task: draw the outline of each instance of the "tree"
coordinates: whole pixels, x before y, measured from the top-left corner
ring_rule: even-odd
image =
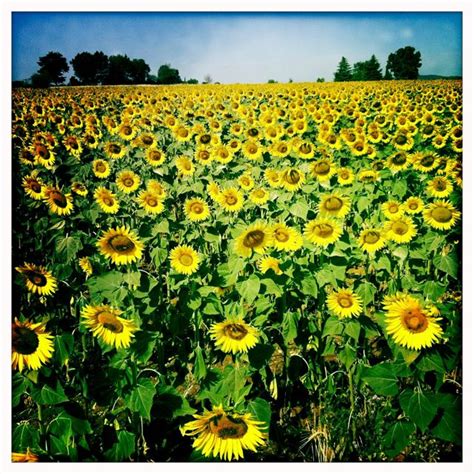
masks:
[[[198,79],[192,78],[191,78],[186,81],[184,81],[188,84],[199,84],[199,83]]]
[[[107,84],[117,85],[122,84],[130,84],[131,82],[130,72],[131,68],[131,62],[130,58],[126,55],[114,55],[109,57],[109,62],[108,73],[104,83]]]
[[[325,79],[322,77],[318,77],[316,81],[317,83],[321,83],[325,82]]]
[[[366,72],[366,80],[370,80],[369,81],[373,80],[377,81],[382,79],[382,70],[379,62],[375,56],[376,55],[372,55],[370,59],[364,63],[367,65],[365,66]]]
[[[211,84],[213,81],[212,76],[211,78],[210,74],[208,74],[204,76],[203,84]]]
[[[158,70],[157,79],[158,84],[177,84],[182,82],[182,80],[177,69],[171,68],[171,64],[166,64],[161,66]]]
[[[66,58],[62,54],[58,52],[54,52],[50,51],[47,55],[40,57],[37,63],[40,67],[37,73],[41,76],[41,80],[48,80],[48,86],[52,83],[56,85],[64,83],[65,79],[64,74],[69,71],[69,67]]]
[[[81,84],[90,85],[102,84],[107,77],[109,66],[109,59],[107,55],[100,51],[97,51],[93,54],[86,52],[78,53],[70,62],[73,67],[75,76],[79,80]]]
[[[277,81],[273,79],[270,79],[266,82],[269,84],[273,84],[277,83]]]
[[[151,70],[149,65],[142,59],[132,59],[130,66],[130,79],[133,84],[143,84],[147,82],[149,74]]]
[[[418,79],[419,69],[422,65],[421,58],[421,53],[411,46],[407,46],[399,49],[394,53],[392,53],[388,56],[387,67],[387,71],[391,72],[396,80],[410,79]]]
[[[392,75],[386,66],[384,78],[382,79],[387,80],[393,80],[393,76]]]
[[[334,75],[334,81],[337,82],[348,81],[352,80],[352,74],[351,67],[346,58],[342,56],[342,58],[338,65],[338,68]]]
[[[45,88],[50,86],[51,82],[50,76],[44,73],[38,73],[40,72],[33,74],[31,77],[31,83],[32,87],[37,88]]]
[[[352,80],[357,81],[363,81],[367,80],[367,62],[358,62],[353,65],[352,70]]]

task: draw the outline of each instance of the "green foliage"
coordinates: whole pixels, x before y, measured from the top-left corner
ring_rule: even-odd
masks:
[[[407,46],[399,49],[395,53],[391,53],[388,57],[387,64],[387,69],[393,76],[395,80],[412,79],[418,79],[419,69],[422,65],[421,58],[421,53],[411,46]]]

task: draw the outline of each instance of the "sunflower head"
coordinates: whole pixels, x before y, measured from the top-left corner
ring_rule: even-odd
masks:
[[[16,270],[24,276],[26,285],[28,290],[33,293],[37,293],[39,295],[43,295],[47,296],[56,292],[57,288],[57,281],[50,272],[43,266],[39,266],[34,264],[26,263],[20,267],[16,267]]]
[[[215,343],[218,348],[227,353],[231,352],[235,354],[239,352],[246,352],[257,344],[259,336],[259,332],[253,327],[245,322],[243,319],[234,318],[232,319],[228,319],[223,322],[213,324],[210,329],[211,339],[215,340]]]
[[[209,207],[206,202],[202,199],[198,198],[192,198],[186,200],[184,207],[186,217],[192,221],[201,221],[206,219],[210,216],[210,212]]]
[[[336,242],[341,236],[343,231],[342,226],[333,219],[321,217],[308,222],[305,227],[304,236],[311,242],[322,247],[326,247],[330,244]]]
[[[107,258],[117,265],[121,265],[135,262],[141,258],[144,247],[134,232],[127,227],[123,226],[122,227],[112,228],[103,232],[103,235],[97,243],[100,252]]]
[[[326,301],[330,311],[340,318],[347,318],[360,315],[362,311],[362,301],[360,297],[350,289],[339,289],[329,294]]]
[[[322,197],[318,207],[318,210],[321,215],[330,216],[338,218],[342,218],[346,216],[350,209],[350,202],[348,198],[344,196],[337,192],[332,193],[324,195]]]
[[[386,243],[386,240],[382,231],[378,229],[374,228],[370,228],[363,230],[359,237],[358,241],[361,248],[369,253],[373,253],[378,250],[384,247]]]
[[[238,236],[235,242],[235,249],[238,255],[245,257],[250,257],[253,251],[264,255],[267,247],[271,244],[271,236],[270,231],[266,224],[256,222],[249,227]]]
[[[431,203],[423,210],[423,217],[427,224],[436,229],[444,230],[448,230],[454,226],[460,218],[461,214],[450,202],[442,200]]]
[[[119,189],[124,192],[128,194],[134,192],[139,186],[141,181],[138,175],[136,175],[133,171],[127,170],[122,170],[117,176],[116,183]]]
[[[177,272],[182,274],[189,275],[197,271],[200,261],[198,253],[192,248],[188,246],[182,245],[174,248],[170,253],[170,257],[171,267]]]

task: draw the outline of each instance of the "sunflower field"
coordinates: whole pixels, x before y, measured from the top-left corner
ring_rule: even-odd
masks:
[[[206,461],[460,461],[462,428],[461,307],[462,85],[460,81],[388,81],[359,83],[108,87],[77,87],[13,90],[12,131],[13,171],[12,460],[17,461],[127,462]]]

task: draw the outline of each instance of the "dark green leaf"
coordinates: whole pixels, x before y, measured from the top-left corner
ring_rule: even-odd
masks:
[[[379,395],[394,396],[398,393],[398,380],[392,368],[386,364],[382,363],[372,367],[363,367],[361,378],[366,383]]]
[[[330,316],[325,322],[323,331],[322,336],[335,335],[340,335],[342,334],[344,330],[344,326],[343,322],[338,319],[338,318]]]
[[[151,380],[143,378],[139,378],[136,385],[125,399],[126,405],[129,409],[140,414],[144,419],[150,420],[150,413],[153,403],[153,399],[156,393],[156,388]]]
[[[436,268],[446,273],[454,278],[458,278],[458,268],[459,266],[458,259],[453,253],[446,255],[440,254],[434,255],[433,262]]]
[[[270,425],[271,419],[271,409],[270,405],[267,401],[257,397],[248,404],[248,408],[249,412],[253,414],[256,420],[261,421],[266,424],[260,427],[259,426],[259,430],[265,433],[268,433]]]
[[[283,315],[283,329],[282,327],[284,339],[286,343],[293,341],[297,337],[298,333],[298,320],[297,313],[293,313],[288,311]]]
[[[241,282],[238,286],[238,290],[240,295],[251,305],[259,293],[260,289],[260,281],[258,277],[252,274],[248,279]]]
[[[12,447],[14,452],[26,452],[27,448],[29,448],[33,450],[38,447],[40,438],[39,431],[37,427],[33,427],[27,423],[22,423],[17,425],[14,429],[12,439]]]
[[[105,451],[104,455],[106,460],[110,462],[118,462],[123,461],[129,458],[135,451],[135,434],[125,431],[117,431],[117,442],[109,450]]]
[[[400,404],[406,415],[420,428],[422,432],[424,432],[433,419],[437,411],[437,406],[432,402],[434,401],[432,396],[426,396],[421,390],[405,389],[400,395]]]
[[[364,282],[357,287],[356,292],[362,299],[363,304],[366,305],[373,302],[374,298],[374,296],[377,290],[375,286],[371,283],[367,282]]]
[[[273,354],[274,350],[273,346],[270,344],[266,344],[260,343],[249,350],[248,355],[250,364],[253,368],[258,370],[267,365]]]
[[[40,404],[53,405],[61,403],[68,400],[68,397],[65,395],[64,390],[59,381],[56,382],[56,387],[52,387],[48,385],[44,385],[40,387],[33,385],[31,389],[31,396],[33,400]]]
[[[358,340],[361,328],[360,322],[356,320],[351,320],[345,323],[344,333],[348,335],[356,341]]]
[[[410,437],[416,429],[414,423],[407,421],[395,421],[389,428],[383,439],[383,443],[387,448],[391,448],[392,451],[390,455],[394,456],[401,452],[410,442]]]
[[[70,263],[76,256],[79,250],[83,249],[83,246],[80,240],[72,236],[67,236],[62,239],[58,240],[56,247],[58,254],[67,262],[65,263]]]
[[[70,354],[72,353],[74,344],[74,338],[72,334],[65,333],[61,335],[56,336],[54,341],[55,345],[54,357],[60,365],[67,365],[69,360]]]
[[[195,362],[194,369],[193,373],[197,380],[200,380],[206,377],[207,371],[206,363],[205,363],[201,347],[197,346],[195,350]]]
[[[302,293],[313,298],[317,297],[318,288],[315,276],[311,272],[307,271],[301,272],[302,279],[298,283],[299,288]]]

